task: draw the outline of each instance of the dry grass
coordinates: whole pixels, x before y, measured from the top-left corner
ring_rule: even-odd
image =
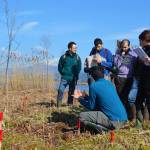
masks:
[[[48,82],[47,79],[46,75],[40,73],[36,73],[32,74],[34,73],[28,74],[30,73],[17,72],[19,73],[12,74],[10,79],[9,82],[9,91],[19,91],[33,89],[39,89],[43,90],[47,88],[49,90],[52,92],[54,92],[52,91],[57,89],[55,89],[56,85],[55,87],[56,81],[55,83],[54,78],[52,74],[49,74],[48,78]],[[3,89],[4,83],[4,76],[1,76],[0,81],[1,89]]]
[[[15,150],[19,149],[20,150],[42,150],[57,149],[66,150],[75,149],[73,150],[96,149],[101,150],[108,149],[112,150],[116,149],[125,150],[130,149],[128,150],[136,149],[134,150],[142,149],[148,150],[150,146],[150,126],[149,122],[144,124],[143,129],[136,129],[133,124],[129,124],[126,129],[115,132],[115,143],[113,144],[110,143],[110,135],[109,133],[101,135],[92,135],[88,133],[85,133],[78,135],[76,131],[72,130],[76,127],[76,123],[78,115],[84,109],[81,107],[63,107],[58,110],[55,106],[55,102],[50,97],[52,93],[45,91],[36,90],[32,90],[27,92],[10,92],[9,95],[10,105],[10,109],[9,113],[4,113],[4,126],[3,124],[4,132],[3,149],[8,150]],[[53,98],[55,98],[57,93],[53,93]],[[24,101],[24,105],[22,104]]]
[[[14,71],[9,81],[9,90],[8,95],[5,95],[1,89],[0,94],[0,111],[4,111],[4,121],[3,125],[4,133],[4,137],[2,147],[5,150],[50,150],[50,149],[54,150],[58,149],[63,150],[89,150],[93,149],[102,150],[106,149],[113,150],[139,150],[148,150],[150,147],[150,127],[149,122],[144,124],[142,129],[136,129],[133,124],[129,124],[129,125],[126,129],[115,132],[115,143],[111,144],[110,141],[110,135],[109,133],[101,135],[92,135],[88,132],[78,135],[76,129],[76,123],[79,113],[84,110],[76,102],[74,107],[65,106],[59,109],[56,108],[56,97],[57,95],[56,84],[51,75],[49,76],[48,83],[46,76],[42,74],[35,73],[30,74],[26,74],[23,72],[16,72]],[[68,95],[65,92],[65,101]],[[2,78],[0,78],[0,82],[3,82]]]

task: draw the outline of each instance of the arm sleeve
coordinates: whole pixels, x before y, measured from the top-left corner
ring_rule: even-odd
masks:
[[[91,84],[89,91],[89,96],[84,98],[82,97],[79,98],[79,100],[80,104],[84,106],[85,107],[90,110],[94,110],[95,109],[96,101],[96,96],[95,91],[92,85]]]
[[[62,75],[63,63],[64,59],[63,61],[63,56],[61,56],[59,60],[58,66],[58,70],[61,75]]]
[[[113,57],[111,53],[112,52],[108,52],[107,59],[106,57],[106,62],[102,61],[100,64],[103,66],[111,68],[113,64]]]
[[[81,67],[82,61],[81,63],[81,58],[79,56],[78,65],[78,75],[80,73],[81,69],[82,65]]]

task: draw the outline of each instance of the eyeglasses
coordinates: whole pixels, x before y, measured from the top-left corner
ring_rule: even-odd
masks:
[[[150,39],[145,39],[145,42],[150,43]]]

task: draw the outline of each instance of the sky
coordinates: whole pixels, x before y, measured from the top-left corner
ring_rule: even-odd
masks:
[[[50,55],[54,56],[53,60],[50,60],[52,64],[56,63],[63,52],[67,50],[67,46],[68,42],[73,41],[77,43],[78,48],[77,52],[81,57],[83,62],[85,58],[88,54],[89,56],[90,51],[93,46],[94,39],[98,37],[102,39],[105,47],[114,53],[116,48],[116,40],[121,39],[128,38],[131,42],[132,45],[139,45],[138,36],[141,31],[145,29],[150,28],[150,13],[149,8],[150,4],[150,0],[84,0],[8,0],[10,14],[16,13],[16,26],[20,27],[18,31],[14,42],[14,46],[19,45],[17,49],[20,53],[31,55],[32,48],[38,47],[40,46],[41,38],[45,36],[49,37],[50,41],[50,46],[49,51]],[[0,0],[0,50],[3,50],[7,45],[7,37],[6,26],[4,22],[4,18],[3,5],[2,0]]]

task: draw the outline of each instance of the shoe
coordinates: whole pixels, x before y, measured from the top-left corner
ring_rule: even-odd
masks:
[[[58,100],[57,103],[57,108],[61,107],[62,103],[62,101]]]
[[[138,121],[143,122],[143,116],[141,110],[138,110],[137,113],[137,120],[140,120]]]

